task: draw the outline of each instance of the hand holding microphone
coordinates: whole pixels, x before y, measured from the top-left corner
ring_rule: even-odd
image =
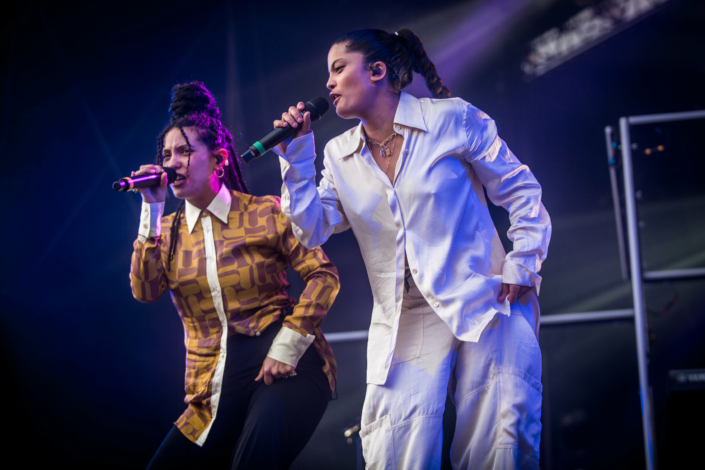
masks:
[[[311,124],[310,112],[305,110],[305,105],[303,102],[299,102],[296,106],[291,106],[287,112],[282,113],[282,120],[275,120],[273,123],[275,129],[290,127],[298,130],[290,137],[294,139],[309,133]],[[286,153],[288,145],[287,139],[278,144],[278,146],[283,153]]]
[[[289,111],[282,114],[282,119],[274,121],[275,130],[271,132],[266,136],[253,144],[241,157],[247,164],[252,160],[261,156],[268,151],[278,145],[281,150],[285,152],[288,145],[285,141],[290,137],[296,138],[309,132],[311,122],[320,118],[329,108],[329,102],[324,98],[320,97],[311,100],[305,103],[299,102],[297,106],[290,106]]]
[[[167,185],[176,181],[176,171],[172,168],[165,168],[158,165],[149,164],[151,165],[142,165],[138,171],[132,172],[131,177],[123,178],[113,184],[114,191],[124,191],[135,190],[141,193],[146,203],[156,203],[165,201],[166,197]]]

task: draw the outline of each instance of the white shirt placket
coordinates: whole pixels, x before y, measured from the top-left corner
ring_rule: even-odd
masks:
[[[216,367],[212,386],[211,405],[212,418],[210,423],[198,439],[197,444],[202,445],[205,441],[216,417],[222,387],[227,350],[228,327],[227,318],[225,314],[221,287],[218,276],[217,259],[214,240],[212,219],[209,214],[201,218],[201,222],[203,230],[205,252],[206,254],[206,270],[208,283],[212,296],[215,308],[222,327],[222,333],[220,341],[220,352]]]

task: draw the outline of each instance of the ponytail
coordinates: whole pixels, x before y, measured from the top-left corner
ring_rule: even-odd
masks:
[[[435,66],[428,56],[420,39],[409,29],[401,29],[396,33],[401,40],[406,42],[411,58],[411,68],[423,77],[429,90],[434,98],[451,98],[451,93],[448,87],[444,86],[441,79],[438,75]]]

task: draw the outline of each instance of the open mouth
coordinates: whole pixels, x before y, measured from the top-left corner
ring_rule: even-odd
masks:
[[[172,184],[172,187],[178,187],[182,185],[186,182],[187,178],[184,175],[178,174],[175,180]]]
[[[331,93],[330,96],[333,101],[334,106],[337,106],[339,100],[341,96],[341,95],[333,93]]]

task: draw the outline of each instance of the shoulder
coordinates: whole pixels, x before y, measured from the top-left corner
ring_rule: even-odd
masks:
[[[497,131],[495,123],[490,116],[472,104],[460,98],[435,99],[425,98],[421,100],[425,122],[437,132],[443,132],[453,129],[462,129],[468,139],[474,143],[477,139],[492,142],[497,135]]]
[[[419,99],[424,117],[426,121],[432,120],[465,119],[470,114],[478,113],[485,114],[470,103],[457,96],[452,98],[443,98],[439,99],[429,98],[423,98]]]
[[[281,211],[281,205],[280,198],[272,195],[257,196],[238,192],[239,191],[231,190],[232,202],[232,210],[238,209],[246,212],[254,210],[259,212],[261,210],[278,212],[276,211]]]

